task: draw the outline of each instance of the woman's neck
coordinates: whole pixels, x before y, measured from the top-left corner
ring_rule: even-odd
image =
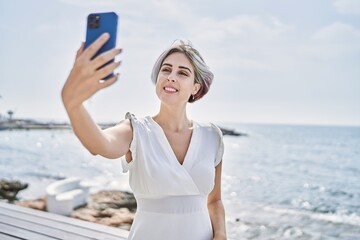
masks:
[[[186,106],[181,107],[171,106],[166,105],[162,104],[159,113],[153,117],[154,121],[156,121],[164,130],[168,130],[172,131],[177,132],[188,129],[192,127],[192,122],[188,119],[186,111]]]

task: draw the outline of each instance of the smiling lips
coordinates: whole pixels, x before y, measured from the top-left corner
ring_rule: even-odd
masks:
[[[164,91],[168,93],[174,93],[179,91],[173,87],[169,86],[166,86],[162,89],[166,90]]]

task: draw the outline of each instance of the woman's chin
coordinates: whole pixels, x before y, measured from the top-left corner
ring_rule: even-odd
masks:
[[[178,96],[171,95],[169,96],[163,96],[159,97],[160,100],[162,104],[169,105],[183,105],[187,103],[187,99],[183,99]]]

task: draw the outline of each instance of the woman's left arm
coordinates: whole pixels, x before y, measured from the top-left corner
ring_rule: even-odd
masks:
[[[211,192],[208,197],[208,209],[213,229],[213,240],[225,240],[227,239],[226,235],[225,212],[223,204],[221,198],[221,178],[222,164],[222,160],[215,168],[215,182],[213,190]]]

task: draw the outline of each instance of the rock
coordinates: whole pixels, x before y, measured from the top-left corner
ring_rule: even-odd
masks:
[[[75,210],[71,213],[71,217],[83,220],[101,224],[114,227],[121,227],[124,229],[129,229],[133,221],[134,217],[134,213],[130,212],[127,208],[114,209],[110,208],[100,211],[101,210],[91,209],[86,207],[84,208],[80,208]]]
[[[100,215],[100,211],[98,210],[87,208],[80,208],[78,209],[73,211],[70,216],[74,218],[77,218],[83,220],[92,222],[96,222],[97,221],[97,217]]]
[[[70,216],[74,218],[119,228],[129,230],[133,221],[134,217],[134,213],[136,210],[136,201],[132,193],[127,192],[115,191],[101,191],[91,195],[87,205],[78,208],[73,211]],[[45,196],[35,200],[30,200],[18,202],[15,204],[22,206],[36,209],[46,211],[46,198]]]
[[[126,208],[123,208],[119,209],[108,209],[101,211],[100,215],[104,218],[100,218],[97,222],[105,225],[117,227],[126,224],[132,224],[134,217],[134,213],[132,213]]]
[[[132,211],[136,209],[137,206],[136,201],[133,194],[128,192],[114,191],[101,191],[97,193],[96,193],[91,196],[91,200],[89,203],[89,207],[94,209],[103,210],[109,208],[117,209],[122,208],[127,208]]]
[[[236,132],[235,130],[226,129],[222,127],[220,127],[220,129],[225,137],[225,135],[236,136],[249,136],[245,133]]]
[[[13,202],[17,199],[16,196],[18,193],[20,191],[27,188],[28,186],[28,184],[27,183],[23,183],[19,181],[10,181],[2,179],[0,181],[0,198],[8,200],[9,202]]]
[[[46,200],[45,202],[46,197],[44,196],[34,200],[29,200],[18,202],[15,204],[17,205],[25,207],[32,208],[37,210],[46,211]]]
[[[93,222],[109,226],[121,228],[129,231],[134,218],[134,213],[136,210],[136,201],[133,194],[128,192],[114,191],[101,191],[91,195],[90,199],[87,206],[77,209],[72,212],[71,217]]]

